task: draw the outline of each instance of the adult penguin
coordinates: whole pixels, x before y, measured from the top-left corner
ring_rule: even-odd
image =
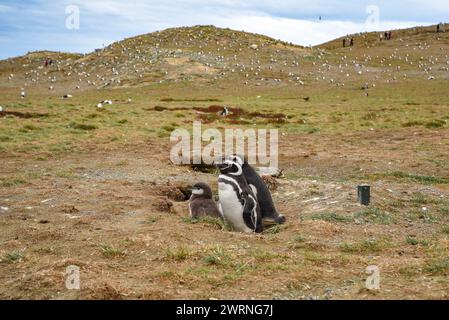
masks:
[[[265,183],[255,170],[254,168],[250,166],[246,159],[242,156],[238,155],[233,155],[224,158],[238,163],[241,165],[246,181],[253,190],[257,197],[261,213],[262,219],[267,223],[272,223],[281,224],[285,223],[286,219],[283,215],[280,215],[276,209],[270,192],[268,188]]]
[[[260,209],[257,198],[252,189],[248,184],[243,174],[242,166],[239,162],[228,159],[216,165],[220,171],[218,182],[219,201],[224,219],[230,224],[235,231],[250,233],[254,232],[259,233],[263,231],[262,216],[261,218]]]

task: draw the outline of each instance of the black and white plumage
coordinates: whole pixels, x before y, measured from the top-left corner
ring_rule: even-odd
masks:
[[[250,233],[254,232],[259,233],[263,231],[262,218],[260,212],[260,208],[255,194],[248,184],[243,174],[242,166],[237,162],[228,159],[217,165],[220,171],[218,182],[219,195],[219,199],[224,219],[230,224],[235,231]]]
[[[233,155],[225,158],[240,164],[242,168],[243,174],[248,184],[256,195],[260,209],[262,218],[265,222],[272,223],[280,224],[285,223],[286,219],[284,216],[280,215],[276,209],[270,192],[268,188],[265,183],[256,171],[252,168],[244,157],[237,155]]]
[[[201,182],[195,184],[192,189],[192,194],[189,200],[189,213],[192,218],[201,218],[199,217],[209,216],[217,218],[223,218],[215,202],[212,197],[212,191],[209,185],[205,183]]]
[[[222,111],[220,112],[220,116],[224,117],[228,116],[230,112],[229,111],[227,107],[228,106],[224,106]]]

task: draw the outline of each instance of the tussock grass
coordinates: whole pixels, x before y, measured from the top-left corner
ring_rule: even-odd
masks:
[[[192,254],[186,247],[178,247],[180,248],[172,249],[167,249],[165,253],[165,258],[169,260],[178,261],[178,262],[183,261],[189,258]]]
[[[233,261],[232,260],[231,256],[220,247],[217,247],[209,254],[203,257],[202,260],[203,263],[208,266],[215,266],[226,267],[231,266]]]
[[[342,243],[340,247],[340,248],[343,252],[354,253],[371,253],[380,252],[384,249],[388,247],[389,245],[388,241],[384,240],[372,239],[367,239],[362,241],[351,243]]]
[[[111,245],[102,245],[100,249],[103,256],[110,258],[112,258],[126,255],[126,253],[125,251],[115,247]]]
[[[93,130],[98,129],[98,126],[96,125],[90,124],[86,124],[80,123],[72,122],[67,126],[70,128],[78,130],[82,130],[89,131]]]
[[[449,226],[443,226],[441,230],[442,233],[449,235]]]
[[[449,275],[449,261],[448,257],[443,259],[439,259],[428,262],[424,270],[424,271],[433,275]]]
[[[18,251],[15,251],[7,253],[3,256],[3,259],[7,262],[13,262],[20,261],[24,256],[22,252]]]
[[[8,187],[13,187],[18,186],[22,184],[26,183],[26,181],[22,179],[18,178],[0,178],[0,186],[3,187],[7,188]]]
[[[430,243],[426,240],[422,240],[415,238],[417,237],[411,236],[407,236],[406,239],[406,243],[410,245],[416,246],[417,245],[428,246],[429,244]]]
[[[360,211],[355,214],[355,218],[357,219],[361,219],[363,222],[368,223],[380,224],[387,225],[395,222],[395,218],[389,213],[384,211],[379,208],[375,207],[370,207]]]
[[[184,217],[183,220],[185,223],[192,224],[202,224],[211,226],[216,229],[223,230],[229,230],[231,229],[229,225],[223,220],[219,218],[216,218],[208,216],[198,218],[194,218],[189,216],[188,217]]]
[[[277,234],[281,232],[283,230],[284,226],[282,225],[275,225],[271,227],[264,230],[263,233],[268,234]]]

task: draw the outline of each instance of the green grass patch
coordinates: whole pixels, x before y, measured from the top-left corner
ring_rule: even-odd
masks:
[[[301,243],[305,242],[305,238],[302,235],[298,234],[296,235],[292,238],[293,243],[294,242],[297,243]]]
[[[419,193],[413,193],[412,198],[411,196],[410,203],[411,203],[418,206],[425,205],[432,203],[434,202],[429,198],[429,197],[422,193],[418,192]]]
[[[436,119],[438,120],[433,120],[426,123],[425,126],[426,128],[431,129],[435,129],[444,127],[446,125],[446,121]]]
[[[198,218],[194,218],[189,216],[188,217],[184,217],[183,220],[185,223],[192,224],[202,224],[211,226],[216,229],[223,230],[230,230],[230,226],[223,220],[219,218],[216,218],[208,216]]]
[[[9,136],[4,135],[0,135],[0,142],[7,142],[12,140],[13,139]]]
[[[98,129],[98,126],[92,124],[88,124],[72,122],[67,126],[70,128],[78,130],[90,131],[93,130]]]
[[[165,257],[170,260],[179,261],[177,262],[183,261],[189,258],[191,255],[190,251],[186,248],[185,247],[181,247],[173,250],[171,249],[167,249],[165,253]]]
[[[349,243],[342,243],[340,247],[340,248],[343,252],[354,253],[368,253],[379,252],[386,248],[389,244],[384,240],[371,239],[367,239],[359,242]]]
[[[110,258],[122,256],[123,256],[127,253],[125,251],[115,247],[111,245],[102,245],[101,248],[101,252],[103,256]]]
[[[25,183],[26,181],[22,179],[16,178],[0,178],[0,185],[3,187],[13,187],[18,186]]]
[[[413,236],[407,236],[406,241],[407,244],[414,246],[418,245],[427,246],[429,245],[429,242],[426,240],[420,240]]]
[[[402,124],[402,127],[406,127],[421,126],[425,125],[425,122],[424,121],[416,120],[411,120],[413,121],[408,121]]]
[[[277,234],[281,232],[284,227],[285,226],[279,225],[275,225],[269,228],[264,230],[263,233],[268,234]]]
[[[433,275],[449,275],[449,258],[444,258],[446,259],[441,259],[430,261],[424,269],[424,271],[432,274]]]
[[[321,220],[329,222],[336,222],[345,223],[352,222],[354,218],[341,215],[331,212],[322,212],[324,213],[320,213],[312,215],[311,219],[314,220]]]
[[[7,253],[3,256],[3,259],[7,262],[13,262],[20,261],[24,256],[22,252],[18,251],[15,251]]]
[[[363,222],[367,223],[371,223],[387,225],[395,222],[395,220],[393,216],[389,213],[384,211],[379,208],[375,207],[370,207],[360,211],[355,214],[355,218],[363,220]]]
[[[447,178],[435,176],[420,175],[416,174],[407,173],[399,171],[392,171],[394,172],[389,172],[381,174],[377,174],[373,176],[377,177],[376,176],[383,178],[381,177],[393,177],[399,179],[415,182],[422,184],[428,185],[435,184],[447,184],[449,183],[449,179]]]
[[[442,233],[449,235],[449,226],[447,225],[445,226],[443,226],[441,230]]]
[[[28,124],[26,125],[24,125],[23,128],[25,131],[31,131],[40,130],[40,128],[35,126],[36,125]]]

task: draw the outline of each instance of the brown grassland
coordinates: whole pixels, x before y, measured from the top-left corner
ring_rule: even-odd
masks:
[[[163,31],[126,40],[99,52],[84,56],[42,52],[0,62],[0,122],[0,298],[7,299],[442,299],[449,299],[449,33],[436,34],[433,27],[394,31],[393,40],[380,42],[376,33],[356,35],[354,48],[340,48],[341,39],[311,50],[263,37],[206,26]],[[260,236],[232,232],[223,222],[214,219],[193,220],[188,217],[185,188],[199,181],[206,181],[217,191],[217,173],[196,171],[189,166],[175,166],[169,162],[170,132],[176,128],[191,129],[193,120],[202,120],[204,128],[277,128],[279,132],[279,164],[284,176],[274,181],[273,196],[279,211],[287,217],[287,224],[266,229]],[[65,289],[65,270],[70,264],[81,267],[81,290]],[[380,267],[381,289],[372,291],[365,289],[366,267],[371,264]],[[356,185],[368,182],[372,187],[372,204],[364,208],[357,203]],[[243,113],[223,119],[208,110],[211,105],[237,107]],[[101,78],[121,77],[121,82],[100,86]],[[53,56],[58,66],[42,67],[44,57]],[[114,104],[96,108],[98,102],[110,98]],[[126,61],[147,55],[147,60]],[[67,93],[74,95],[69,100],[60,97]],[[20,99],[21,86],[27,97]],[[258,49],[249,48],[252,43],[258,43]]]

